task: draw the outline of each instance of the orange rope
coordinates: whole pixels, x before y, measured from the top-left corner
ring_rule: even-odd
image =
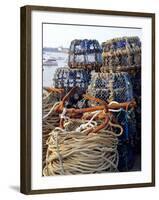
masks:
[[[98,98],[91,96],[87,94],[82,96],[85,97],[83,98],[89,100],[94,101],[103,105],[107,106],[107,103],[104,101]]]
[[[103,105],[99,105],[101,106],[96,106],[92,107],[79,109],[71,108],[67,109],[67,112],[70,117],[73,115],[73,116],[77,114],[82,114],[87,112],[91,112],[99,110],[105,110],[105,106]],[[112,103],[111,105],[107,105],[107,109],[117,109],[121,108],[125,109],[129,107],[127,106],[131,107],[135,107],[136,106],[136,102],[133,100],[129,102],[120,103],[118,104]],[[61,104],[56,107],[58,108],[55,108],[55,111],[60,113],[62,112],[64,107],[64,103],[62,102],[59,103]]]

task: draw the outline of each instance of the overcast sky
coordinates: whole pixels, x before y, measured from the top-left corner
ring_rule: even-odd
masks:
[[[131,36],[138,36],[141,40],[142,34],[142,30],[140,29],[123,28],[109,27],[101,27],[87,26],[67,25],[44,24],[43,24],[43,47],[57,47],[61,46],[69,48],[70,44],[71,41],[75,39],[94,39],[98,40],[100,44],[105,41],[116,37]]]

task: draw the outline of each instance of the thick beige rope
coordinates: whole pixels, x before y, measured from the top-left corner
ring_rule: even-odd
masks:
[[[115,135],[113,131],[105,130],[101,130],[100,133],[94,134],[96,133],[87,134],[83,131],[84,132],[70,131],[70,132],[59,128],[55,128],[50,134],[50,136],[47,141],[48,148],[46,158],[46,164],[43,171],[43,176],[48,176],[62,174],[81,174],[97,173],[117,171],[118,161],[119,160],[117,148],[118,142],[117,136]]]
[[[43,115],[42,132],[42,138],[43,146],[42,144],[43,152],[43,156],[42,154],[43,162],[43,167],[44,167],[46,163],[45,162],[46,158],[47,146],[46,142],[49,136],[49,134],[55,127],[59,126],[60,119],[59,117],[59,113],[54,112],[54,108],[57,104],[56,101],[57,103],[60,99],[60,95],[52,92],[48,93],[48,92],[44,90],[46,92],[44,93],[43,94]]]

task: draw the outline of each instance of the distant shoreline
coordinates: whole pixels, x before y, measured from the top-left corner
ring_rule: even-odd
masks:
[[[44,47],[43,49],[43,53],[46,52],[56,52],[60,53],[58,52],[64,53],[68,53],[69,49],[68,48],[60,47],[55,48],[51,47]]]

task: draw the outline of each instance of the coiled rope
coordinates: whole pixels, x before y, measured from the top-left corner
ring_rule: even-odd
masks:
[[[119,158],[117,148],[118,143],[118,139],[116,135],[111,131],[105,130],[101,130],[100,133],[93,133],[88,135],[86,132],[82,132],[72,131],[71,132],[65,131],[59,128],[55,128],[51,133],[47,141],[48,148],[46,156],[46,166],[44,167],[43,174],[45,176],[67,174],[80,174],[99,173],[108,171],[109,172],[113,171],[117,171],[118,162]]]
[[[49,137],[46,143],[48,146],[46,157],[46,165],[43,170],[44,177],[45,176],[65,174],[77,174],[81,173],[83,174],[108,172],[117,171],[117,169],[119,158],[117,149],[118,141],[117,137],[121,135],[123,131],[120,125],[116,125],[109,121],[109,128],[102,129],[97,133],[92,132],[90,135],[89,129],[93,127],[93,128],[97,127],[97,123],[93,119],[99,114],[98,110],[89,121],[87,120],[85,124],[83,120],[73,120],[73,124],[71,119],[63,125],[66,129],[56,128],[51,132]],[[116,134],[112,129],[112,127],[121,129],[120,134]]]
[[[130,102],[121,103],[115,102],[107,103],[99,99],[88,96],[85,96],[85,99],[89,99],[99,103],[99,105],[94,107],[78,109],[71,109],[73,108],[66,109],[64,106],[65,102],[69,97],[72,93],[74,89],[72,89],[59,103],[51,104],[45,102],[45,111],[43,117],[43,158],[45,159],[43,162],[43,175],[47,176],[65,174],[83,174],[109,172],[114,172],[118,171],[118,163],[119,159],[117,147],[118,145],[118,137],[122,135],[123,130],[121,126],[114,121],[110,112],[119,112],[120,108],[124,108],[134,106],[134,101]],[[87,117],[83,117],[85,113],[88,113]],[[58,127],[60,123],[58,122],[61,121],[62,126]],[[80,113],[81,117],[77,118]],[[120,128],[120,132],[118,131]]]

